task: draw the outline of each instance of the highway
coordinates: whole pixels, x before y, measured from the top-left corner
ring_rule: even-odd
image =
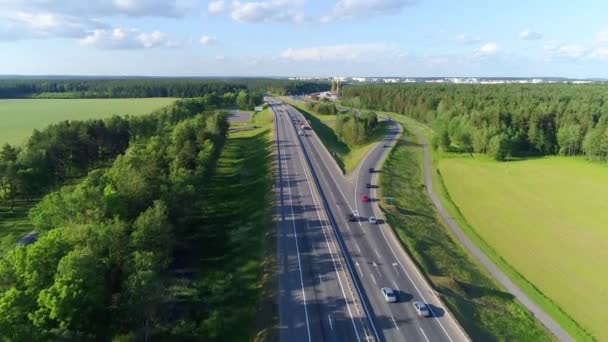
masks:
[[[297,136],[296,131],[299,122],[305,122],[304,116],[289,105],[276,105],[275,109],[279,135],[291,135],[293,139],[283,139],[279,141],[295,141],[299,143],[298,148],[283,146],[285,153],[298,154],[303,160],[286,163],[285,167],[292,177],[306,173],[311,177],[305,180],[313,189],[308,192],[318,195],[306,197],[316,199],[316,206],[327,224],[323,229],[333,230],[328,248],[316,250],[317,255],[308,256],[300,269],[304,269],[301,279],[305,286],[302,293],[306,293],[307,286],[313,288],[312,292],[318,293],[309,306],[308,325],[312,331],[313,340],[324,340],[338,335],[336,330],[327,329],[322,317],[335,306],[335,299],[347,304],[349,299],[358,304],[362,317],[356,317],[361,326],[359,336],[355,336],[358,329],[343,327],[337,339],[347,341],[357,340],[366,335],[376,340],[385,341],[461,341],[469,339],[449,312],[444,307],[423,276],[398,242],[391,229],[384,221],[376,200],[376,187],[367,188],[367,184],[376,185],[380,172],[369,173],[369,169],[379,170],[381,164],[400,133],[399,125],[389,120],[390,128],[385,140],[372,150],[353,174],[346,178],[312,129],[305,130],[306,136]],[[340,253],[343,259],[340,269],[332,275],[333,283],[325,282],[323,290],[315,287],[315,260],[321,265],[331,264],[324,255],[336,257]],[[281,295],[280,309],[281,329],[281,340],[291,341],[290,336],[299,336],[288,332],[302,325],[302,314],[291,308],[291,321],[282,315],[292,303],[284,302]],[[295,293],[298,285],[295,272],[280,275],[280,290]],[[425,318],[418,317],[412,305],[413,300],[428,303],[433,317]],[[386,303],[380,291],[381,287],[390,287],[398,291],[399,302],[395,303]],[[335,279],[343,279],[352,283],[349,288],[353,297],[339,298],[340,291]],[[360,218],[358,222],[349,222],[347,216],[351,213],[357,213]],[[367,219],[371,216],[379,217],[379,224],[370,224]],[[363,194],[369,196],[373,201],[363,203],[360,199]],[[280,239],[279,244],[293,244],[293,239]],[[343,305],[340,317],[348,318]],[[280,258],[286,258],[279,247]],[[287,231],[286,227],[279,227],[280,232]],[[310,240],[316,238],[312,230]],[[286,211],[285,205],[280,205],[282,211]],[[347,326],[347,318],[342,323]],[[300,256],[304,248],[300,247]],[[306,189],[299,188],[300,193]],[[287,253],[291,258],[293,253]]]
[[[353,286],[353,281],[345,265],[342,252],[339,251],[327,213],[324,209],[304,156],[298,136],[290,119],[284,111],[276,110],[275,119],[277,158],[277,187],[278,250],[280,341],[363,341],[371,339],[367,315],[363,313],[360,301]]]

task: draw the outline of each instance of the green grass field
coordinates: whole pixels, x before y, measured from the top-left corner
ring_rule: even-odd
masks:
[[[140,115],[147,114],[157,109],[173,103],[176,99],[172,98],[138,98],[134,99],[22,99],[0,100],[0,145],[5,143],[18,144],[23,143],[32,133],[33,129],[41,129],[52,123],[67,120],[81,120],[95,118],[103,118],[115,115]]]
[[[608,327],[605,323],[608,316],[608,294],[607,288],[608,232],[608,167],[574,158],[552,157],[500,163],[481,157],[444,158],[439,161],[439,168],[450,197],[476,233],[525,278],[570,315],[599,340],[608,339]]]

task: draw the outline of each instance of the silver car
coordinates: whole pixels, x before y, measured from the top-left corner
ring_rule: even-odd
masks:
[[[397,302],[397,297],[395,292],[393,289],[386,287],[380,289],[384,298],[386,302],[392,303]]]
[[[417,314],[422,317],[429,317],[430,315],[430,310],[429,310],[427,305],[426,304],[421,302],[416,301],[412,303],[415,309]]]

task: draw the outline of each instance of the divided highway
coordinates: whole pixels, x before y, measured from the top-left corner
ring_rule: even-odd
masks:
[[[346,178],[314,132],[308,128],[301,137],[296,133],[300,122],[306,122],[304,116],[289,105],[277,104],[272,106],[275,111],[279,157],[279,215],[280,301],[281,341],[304,340],[314,341],[329,340],[353,341],[370,339],[382,341],[463,341],[469,339],[428,284],[401,246],[391,229],[384,221],[376,199],[376,188],[379,172],[370,173],[368,169],[378,170],[389,149],[400,133],[399,125],[389,120],[390,131],[386,138],[371,151],[354,174]],[[428,303],[433,317],[419,318],[412,304],[413,300]],[[399,302],[387,304],[380,291],[381,287],[390,287],[397,291]],[[354,212],[361,218],[356,222],[350,222],[347,216]],[[378,217],[378,224],[368,223],[371,216]],[[360,202],[363,195],[368,196],[372,202]]]
[[[280,339],[286,341],[363,341],[375,339],[369,329],[368,316],[364,313],[351,276],[346,267],[343,255],[336,242],[328,215],[324,208],[304,155],[300,142],[290,118],[286,112],[275,108],[278,173],[277,181],[278,211],[278,247]]]

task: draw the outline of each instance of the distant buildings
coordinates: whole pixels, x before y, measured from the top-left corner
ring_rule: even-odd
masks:
[[[392,84],[403,83],[428,83],[451,84],[536,84],[557,83],[584,84],[599,82],[603,80],[596,81],[592,80],[581,80],[561,78],[551,78],[547,79],[539,78],[492,78],[470,77],[423,77],[419,78],[399,77],[367,77],[359,76],[353,77],[336,76],[332,77],[290,77],[289,80],[296,80],[337,81],[342,84],[355,83],[388,83]]]

